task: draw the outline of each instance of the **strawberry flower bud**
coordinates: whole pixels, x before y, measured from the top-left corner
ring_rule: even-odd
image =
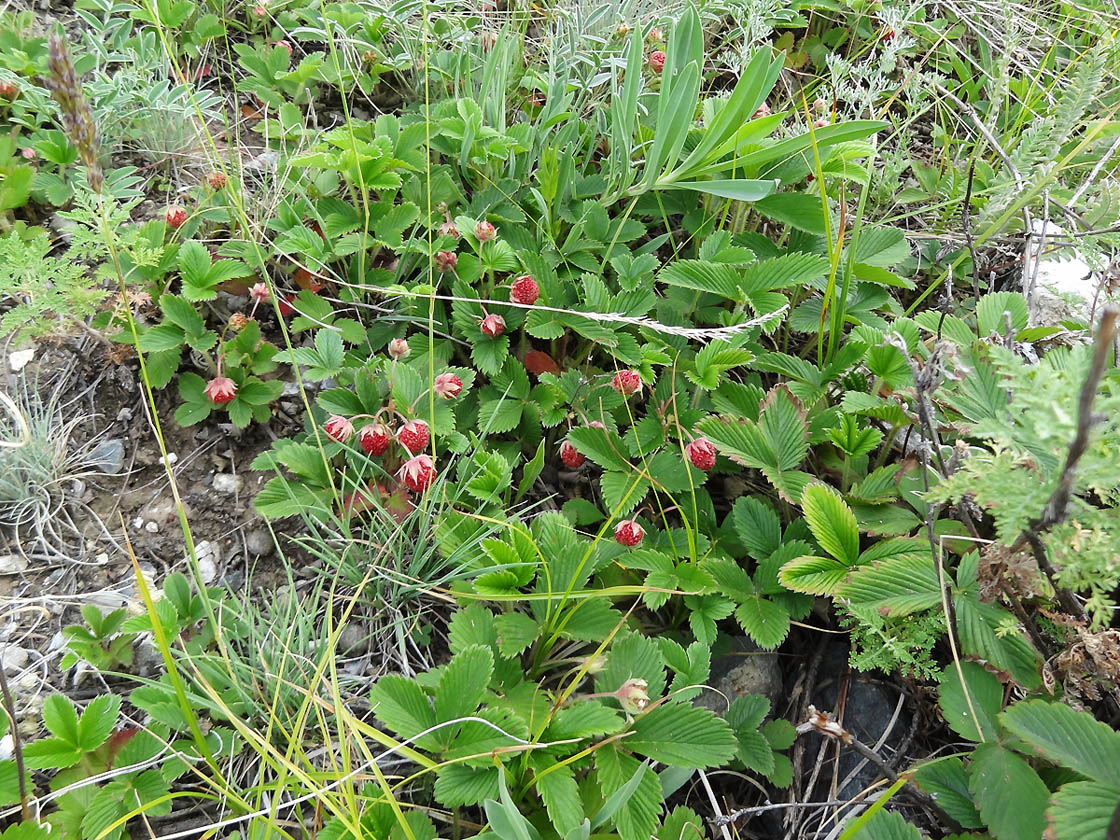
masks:
[[[388,353],[395,362],[408,357],[411,353],[411,349],[407,341],[402,338],[395,338],[390,341],[388,345]]]
[[[420,453],[403,464],[398,473],[399,478],[410,492],[419,493],[424,491],[433,483],[435,476],[434,464],[430,455]]]
[[[455,252],[443,250],[436,253],[435,258],[435,262],[438,269],[441,273],[445,273],[449,271],[453,271],[457,265],[457,255]]]
[[[614,376],[611,383],[611,387],[624,396],[627,397],[641,390],[642,384],[639,372],[632,369],[620,371]]]
[[[714,446],[707,438],[699,437],[689,443],[685,448],[685,453],[692,464],[698,469],[705,471],[709,470],[715,465],[716,457],[716,451]]]
[[[203,390],[205,394],[215,405],[223,405],[228,403],[233,400],[236,395],[237,387],[235,383],[229,378],[222,376],[217,376],[209,381]]]
[[[250,289],[250,298],[257,304],[262,304],[267,302],[270,298],[270,291],[267,284],[263,282],[256,282]]]
[[[476,238],[480,243],[484,243],[495,238],[496,234],[496,229],[494,225],[488,221],[484,220],[477,223],[474,232]]]
[[[539,297],[540,291],[537,282],[529,275],[524,275],[516,279],[511,287],[510,297],[513,302],[524,305],[532,305]]]
[[[346,417],[339,415],[332,415],[326,422],[324,426],[324,430],[328,437],[338,442],[343,443],[350,439],[354,432],[354,428],[352,422]]]
[[[645,710],[649,702],[648,685],[646,680],[639,678],[631,678],[622,684],[614,694],[625,711],[629,714],[638,714]]]
[[[405,449],[414,454],[422,451],[427,448],[430,438],[430,432],[427,424],[422,420],[409,420],[397,431],[397,440]]]
[[[384,453],[388,448],[392,439],[391,432],[388,427],[381,423],[372,423],[362,428],[358,435],[358,441],[362,449],[368,454],[375,457]]]
[[[480,323],[480,328],[482,333],[492,338],[500,336],[505,330],[506,325],[504,318],[500,315],[492,313],[486,316]]]
[[[445,399],[453,399],[459,395],[463,387],[462,380],[455,373],[446,372],[436,376],[433,385],[434,392],[439,396]]]
[[[627,547],[633,547],[641,543],[645,533],[643,527],[635,520],[621,520],[616,526],[615,531],[615,538],[618,543]]]
[[[445,235],[457,239],[460,237],[460,233],[455,223],[449,219],[440,224],[438,231],[440,235]]]

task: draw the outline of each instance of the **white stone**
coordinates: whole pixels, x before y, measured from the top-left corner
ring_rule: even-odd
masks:
[[[97,565],[106,565],[109,560],[109,555],[105,552],[101,552],[95,556],[94,560]]]
[[[19,574],[25,572],[29,566],[28,561],[25,557],[14,554],[9,554],[5,555],[0,555],[0,575],[6,575]]]
[[[198,564],[198,569],[203,583],[208,586],[216,579],[221,555],[220,546],[207,540],[203,540],[195,546],[195,554]]]
[[[150,533],[159,533],[159,525],[154,521],[148,521],[144,526],[144,530]]]
[[[14,752],[14,740],[12,735],[9,733],[3,736],[0,740],[0,760],[8,760],[13,758]]]
[[[1028,300],[1031,324],[1038,326],[1053,326],[1064,320],[1088,323],[1108,300],[1102,289],[1102,277],[1092,269],[1079,249],[1073,246],[1054,244],[1068,239],[1064,229],[1052,222],[1033,220],[1032,233],[1028,240],[1022,280],[1023,291]]]
[[[7,673],[14,673],[23,670],[27,665],[29,658],[29,654],[27,650],[11,644],[6,644],[0,650],[0,665]]]
[[[35,352],[35,348],[29,348],[27,349],[15,351],[9,354],[8,364],[11,372],[19,372],[34,358]]]
[[[165,459],[162,455],[158,460],[159,465],[173,465],[177,462],[178,458],[177,454],[173,452],[168,452]]]
[[[243,480],[241,476],[236,474],[231,474],[219,473],[214,475],[212,485],[215,492],[226,494],[234,494],[239,492],[243,484]]]
[[[135,529],[141,529],[144,525],[144,521],[143,517],[139,516],[132,521],[132,527]]]

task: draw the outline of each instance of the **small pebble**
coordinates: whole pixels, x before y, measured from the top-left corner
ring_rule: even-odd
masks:
[[[159,525],[154,521],[148,521],[144,526],[144,530],[150,533],[159,533]]]
[[[158,460],[159,465],[164,465],[166,460],[166,465],[172,465],[176,463],[178,459],[177,453],[170,452],[166,455],[165,459],[162,455]]]
[[[243,484],[242,476],[234,474],[219,473],[214,475],[212,485],[215,492],[227,494],[235,494],[239,492]]]
[[[27,650],[11,644],[6,644],[0,650],[0,665],[7,673],[15,673],[24,669],[28,662],[29,658],[29,654]]]
[[[14,554],[8,554],[6,555],[0,555],[0,575],[20,574],[26,571],[28,567],[28,560],[24,557]]]

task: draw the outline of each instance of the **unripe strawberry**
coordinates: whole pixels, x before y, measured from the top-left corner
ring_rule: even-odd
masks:
[[[824,117],[814,120],[814,127],[818,128],[822,128],[827,126],[830,124],[828,119]]]
[[[264,4],[258,4],[253,8],[252,13],[253,15],[259,18],[264,18],[267,14],[267,10]]]
[[[640,678],[631,678],[622,684],[614,695],[619,701],[625,711],[630,715],[638,714],[645,710],[650,700],[648,692],[648,682]]]
[[[593,428],[602,430],[606,430],[606,427],[604,423],[596,420],[597,421],[592,421],[588,424],[590,428]]]
[[[759,118],[771,115],[771,110],[768,104],[764,102],[756,111],[753,115],[754,118]]]
[[[411,349],[407,341],[402,338],[395,338],[390,341],[388,345],[388,353],[395,362],[408,357],[411,353]]]
[[[884,42],[888,42],[894,39],[895,34],[894,29],[888,28],[881,34],[881,40]]]
[[[716,463],[716,449],[707,438],[699,437],[689,443],[685,448],[685,453],[692,464],[698,469],[705,471],[710,470]]]
[[[523,275],[515,280],[511,287],[510,297],[513,302],[525,305],[532,305],[539,297],[540,291],[537,282],[529,275]]]
[[[627,547],[633,547],[641,543],[644,536],[644,530],[637,521],[632,520],[622,520],[616,525],[615,532],[615,538],[618,543]]]
[[[293,52],[291,45],[287,41],[283,40],[278,40],[275,45],[277,47],[283,48],[287,53],[290,58]]]
[[[19,96],[20,90],[19,86],[15,82],[9,81],[0,81],[0,98],[10,100],[14,100]]]
[[[463,386],[462,380],[455,373],[446,372],[436,376],[433,385],[434,392],[439,396],[445,399],[452,399],[458,396],[462,390]]]
[[[818,112],[823,112],[827,110],[828,106],[827,102],[822,98],[818,98],[814,100],[813,105],[814,110]]]
[[[581,466],[586,460],[586,456],[577,450],[566,438],[561,444],[559,448],[560,456],[563,463],[570,468],[575,469]]]
[[[250,288],[249,293],[252,300],[257,304],[262,304],[266,302],[270,299],[270,291],[268,285],[264,282],[257,282]]]
[[[488,315],[481,321],[480,328],[482,333],[490,337],[495,338],[501,335],[505,330],[506,325],[504,318],[500,315],[492,313]]]
[[[494,225],[488,221],[484,220],[477,223],[474,232],[476,238],[480,243],[484,243],[495,238],[496,234],[496,229]]]
[[[432,458],[426,454],[420,454],[412,458],[403,464],[398,473],[399,477],[409,491],[420,493],[426,490],[433,482],[435,478],[435,470]]]
[[[649,55],[648,62],[650,67],[654,72],[659,74],[663,71],[667,56],[665,52],[660,50],[655,50]]]
[[[26,147],[21,150],[21,156],[26,160],[35,160],[37,157],[37,153],[35,149],[31,147]]]
[[[216,405],[223,405],[233,400],[236,395],[237,387],[235,383],[229,378],[222,376],[217,376],[209,381],[205,387],[204,392],[207,397]]]
[[[206,181],[212,190],[219,190],[225,187],[227,183],[227,177],[222,171],[214,171],[207,175]]]
[[[457,254],[453,251],[438,251],[435,256],[435,262],[439,271],[443,273],[454,270],[457,265]]]
[[[641,390],[642,384],[639,372],[635,370],[630,369],[620,371],[614,376],[611,383],[611,387],[624,396],[627,397]]]
[[[654,42],[660,42],[664,41],[664,31],[659,27],[652,27],[647,36],[647,40]]]
[[[168,226],[174,229],[178,229],[187,221],[188,215],[186,208],[180,205],[171,205],[166,208],[165,213],[165,220]]]
[[[243,313],[238,312],[231,314],[227,325],[234,331],[239,332],[248,324],[249,320]]]
[[[391,442],[392,438],[390,429],[382,423],[376,422],[363,427],[358,434],[358,441],[362,449],[371,456],[379,456],[387,450]]]
[[[409,420],[397,431],[397,441],[411,453],[416,454],[427,448],[430,438],[429,426],[422,420]]]
[[[346,417],[339,415],[332,415],[326,422],[324,426],[324,430],[327,436],[340,443],[344,443],[350,439],[354,432],[354,428],[352,422]]]
[[[456,225],[452,220],[448,219],[441,223],[438,229],[439,234],[448,236],[456,239],[460,238],[460,233]]]

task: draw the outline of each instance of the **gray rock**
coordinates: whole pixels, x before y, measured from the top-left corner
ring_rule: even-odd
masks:
[[[243,480],[241,476],[236,474],[218,473],[213,476],[212,487],[215,492],[226,494],[235,494],[239,492],[243,484]]]
[[[732,651],[725,655],[714,657],[711,664],[709,683],[715,690],[705,690],[694,703],[722,715],[731,703],[738,698],[753,694],[766,695],[775,711],[783,693],[783,679],[777,654],[761,650],[746,637],[735,637],[732,641]]]
[[[268,530],[263,528],[251,529],[245,533],[245,542],[250,555],[254,557],[262,557],[269,556],[274,550],[274,544],[272,536]]]
[[[7,575],[20,574],[26,571],[29,564],[27,558],[14,554],[8,554],[6,555],[0,555],[0,575]]]
[[[25,668],[29,659],[29,651],[11,644],[5,644],[0,649],[0,666],[8,673],[17,673]]]
[[[92,467],[105,474],[114,475],[120,473],[124,468],[125,450],[123,441],[117,438],[111,438],[100,441],[89,453],[89,462]]]

